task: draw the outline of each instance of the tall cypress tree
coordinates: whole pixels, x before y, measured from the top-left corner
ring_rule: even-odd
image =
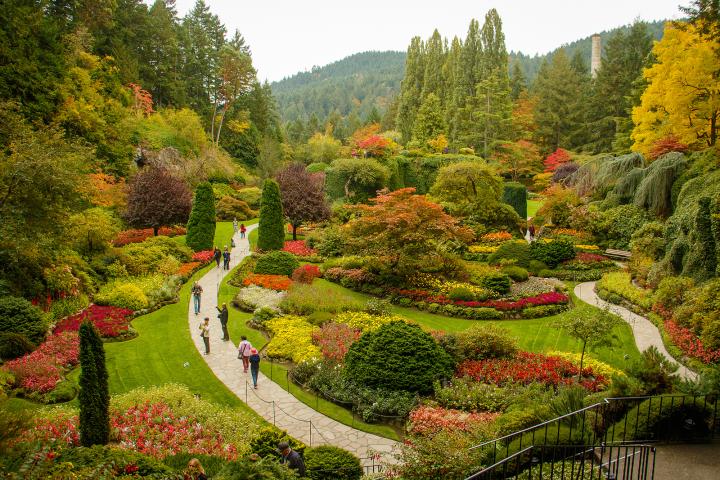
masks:
[[[213,249],[216,224],[215,199],[211,183],[205,182],[198,185],[195,191],[191,213],[187,226],[186,244],[195,251]]]
[[[80,344],[80,358],[81,372],[79,382],[80,386],[79,399],[80,412],[79,417],[80,442],[83,446],[102,445],[107,444],[109,440],[110,423],[109,418],[109,397],[104,352],[101,339],[93,324],[87,321],[82,323],[79,330]]]
[[[425,72],[424,55],[423,51],[424,49],[423,43],[420,37],[414,37],[411,41],[407,54],[405,72],[405,76],[401,83],[401,88],[399,96],[397,123],[397,128],[401,132],[403,142],[407,142],[411,138],[416,114],[420,106],[421,96]]]
[[[284,229],[284,219],[279,186],[275,180],[268,179],[264,182],[261,200],[260,215],[258,231],[258,248],[264,251],[283,249],[285,236]]]

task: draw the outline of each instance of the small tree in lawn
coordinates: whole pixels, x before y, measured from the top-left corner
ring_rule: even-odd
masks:
[[[79,357],[81,366],[79,401],[80,412],[79,417],[80,442],[82,446],[103,445],[108,443],[110,426],[109,413],[109,403],[108,380],[104,351],[100,337],[95,327],[89,322],[83,322],[79,328],[80,346],[80,353]]]
[[[127,201],[127,207],[123,217],[131,225],[138,228],[152,228],[157,236],[159,228],[165,225],[183,224],[187,221],[191,206],[191,192],[182,180],[174,176],[167,170],[163,168],[146,168],[137,174],[130,182]]]
[[[271,179],[267,179],[264,183],[261,200],[260,215],[258,231],[258,248],[265,251],[272,250],[278,250],[283,248],[285,236],[284,227],[283,208],[281,200],[280,190],[277,182]]]
[[[293,233],[293,240],[296,240],[297,228],[305,222],[315,222],[325,220],[330,217],[330,210],[325,199],[324,190],[324,173],[311,173],[307,171],[305,165],[297,162],[286,167],[278,173],[276,177],[281,193],[283,210],[292,227]]]
[[[614,328],[623,322],[617,317],[604,310],[598,311],[594,309],[578,309],[567,317],[558,322],[557,326],[582,343],[582,347],[580,360],[578,382],[582,377],[582,373],[584,362],[584,356],[588,347],[597,347],[611,344],[611,340],[616,336],[613,333]]]
[[[207,181],[198,185],[195,191],[190,218],[187,224],[187,229],[186,244],[195,251],[212,249],[213,245],[216,227],[216,220],[215,201],[212,186]]]

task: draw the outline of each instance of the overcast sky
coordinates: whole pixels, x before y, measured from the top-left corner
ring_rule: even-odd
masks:
[[[316,66],[322,66],[355,53],[371,50],[406,50],[412,36],[429,37],[435,27],[445,37],[464,36],[471,18],[477,18],[481,24],[488,9],[495,7],[501,15],[508,49],[530,54],[545,53],[559,46],[604,30],[630,23],[636,18],[654,20],[680,17],[678,4],[688,5],[687,0],[403,0],[206,0],[212,11],[220,17],[230,33],[238,28],[250,46],[254,64],[261,80],[275,81]],[[196,0],[177,0],[178,14],[183,17]]]

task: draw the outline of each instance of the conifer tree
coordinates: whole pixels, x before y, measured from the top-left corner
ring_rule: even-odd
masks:
[[[271,179],[266,179],[263,185],[258,232],[258,241],[257,245],[259,249],[265,251],[282,249],[284,245],[285,232],[284,231],[284,218],[281,200],[280,190],[277,182]]]
[[[527,82],[524,74],[523,74],[519,60],[515,59],[513,63],[512,70],[510,77],[510,95],[512,100],[515,101],[519,99],[522,92],[527,91]]]
[[[80,441],[82,446],[103,445],[108,444],[110,427],[109,414],[109,397],[104,353],[102,342],[96,329],[90,322],[83,322],[79,328],[80,346],[80,358],[81,372],[79,381],[80,389],[78,400],[80,409],[79,420]]]
[[[422,40],[418,37],[414,37],[411,42],[408,48],[405,71],[405,76],[401,83],[401,88],[399,98],[397,122],[397,126],[402,136],[403,143],[411,139],[416,114],[420,104],[420,99],[425,72],[423,49]]]
[[[443,67],[445,54],[442,37],[436,29],[426,43],[424,51],[425,67],[424,71],[421,97],[423,101],[431,94],[436,95],[440,100],[445,87],[443,80]]]
[[[207,250],[213,248],[216,225],[215,200],[211,183],[205,182],[198,185],[195,191],[191,214],[187,226],[186,244],[195,251]]]
[[[413,140],[417,141],[424,145],[429,140],[444,132],[445,126],[442,110],[439,99],[434,93],[430,93],[424,100],[418,111],[414,125],[413,132]]]

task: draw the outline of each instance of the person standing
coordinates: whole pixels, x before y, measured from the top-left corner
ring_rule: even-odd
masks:
[[[217,247],[215,247],[213,257],[216,262],[217,267],[220,267],[220,260],[222,256],[220,249]]]
[[[233,228],[235,235],[238,231],[238,223],[236,218],[234,218],[232,224],[233,224]]]
[[[229,340],[229,334],[227,328],[228,321],[229,317],[229,312],[226,303],[222,303],[222,308],[216,307],[219,313],[218,317],[222,326],[223,336],[222,340],[225,341]]]
[[[238,358],[242,359],[243,365],[244,373],[247,373],[248,369],[249,362],[249,358],[253,349],[252,345],[247,339],[245,335],[241,336],[241,341],[238,346]]]
[[[531,223],[528,228],[530,241],[533,241],[535,238],[535,227],[533,223]]]
[[[199,315],[201,304],[201,298],[203,289],[196,280],[191,290],[192,294],[194,307],[194,311],[195,315]]]
[[[230,254],[229,250],[227,246],[225,246],[222,254],[223,262],[223,269],[225,270],[229,270],[230,268]]]
[[[278,444],[278,449],[281,455],[280,463],[285,464],[291,469],[296,471],[297,474],[301,477],[305,476],[306,468],[303,460],[299,453],[295,451],[290,447],[288,442],[283,441]]]
[[[245,238],[246,232],[247,231],[246,227],[243,222],[243,224],[240,225],[240,238],[243,239]]]
[[[210,321],[209,317],[205,317],[204,321],[200,324],[199,328],[201,332],[200,334],[203,340],[205,347],[205,355],[209,355],[210,351],[210,328],[209,321]]]
[[[257,389],[257,382],[259,370],[260,360],[260,356],[256,348],[250,348],[250,355],[248,359],[250,365],[250,370],[254,388]]]

